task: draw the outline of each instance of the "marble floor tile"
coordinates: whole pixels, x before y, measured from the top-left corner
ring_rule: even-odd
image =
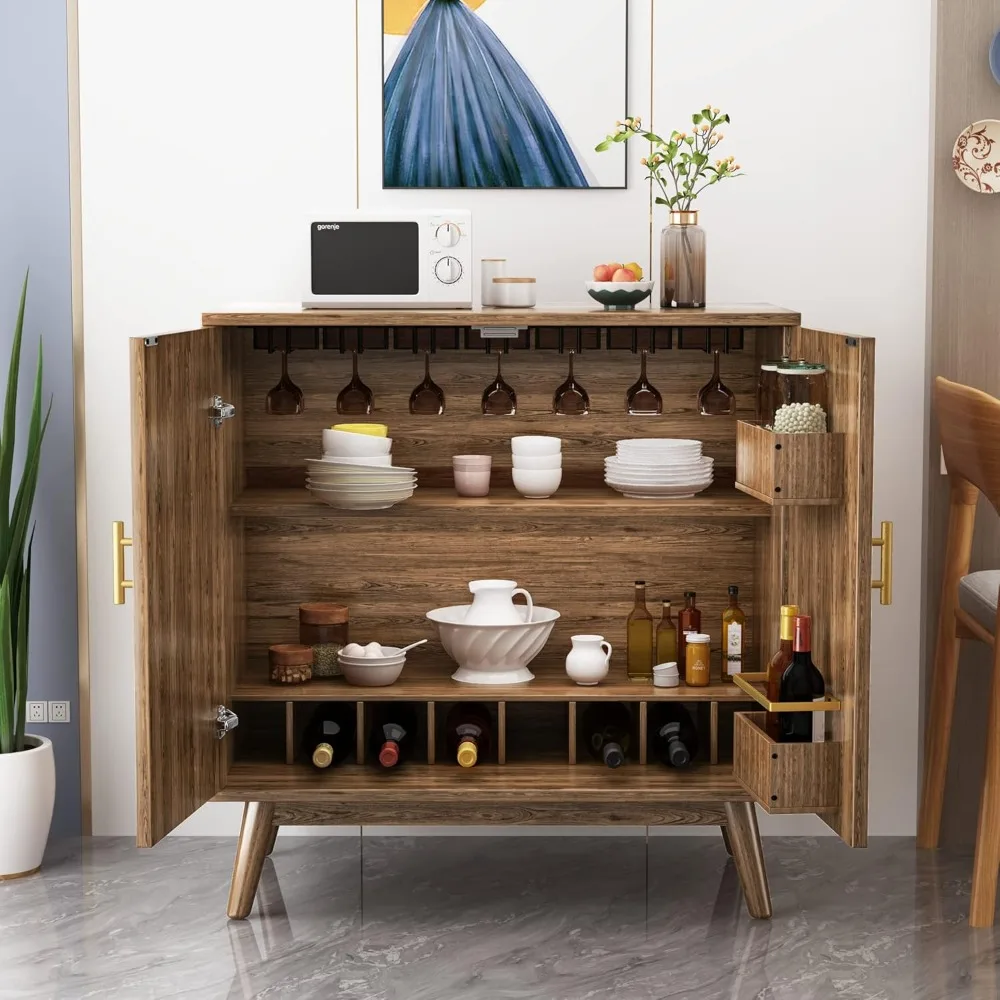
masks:
[[[994,931],[967,928],[971,864],[969,853],[917,853],[912,840],[878,839],[866,850],[852,851],[833,839],[770,839],[765,844],[775,915],[771,922],[752,921],[745,912],[735,872],[718,838],[547,837],[286,838],[267,861],[254,913],[245,923],[226,920],[225,906],[235,844],[230,840],[171,838],[150,852],[120,838],[60,845],[51,852],[41,876],[0,885],[0,999],[5,1000],[158,1000],[175,997],[208,1000],[267,998],[370,1000],[831,1000],[998,1000],[1000,941]]]

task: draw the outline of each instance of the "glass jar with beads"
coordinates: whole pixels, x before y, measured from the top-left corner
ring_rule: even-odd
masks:
[[[778,365],[773,422],[773,431],[778,434],[797,433],[824,433],[828,432],[828,396],[827,373],[825,365],[804,361],[794,361]]]
[[[335,677],[341,674],[337,653],[349,642],[349,610],[346,606],[329,602],[310,602],[299,606],[299,637],[302,644],[313,647],[313,677]]]

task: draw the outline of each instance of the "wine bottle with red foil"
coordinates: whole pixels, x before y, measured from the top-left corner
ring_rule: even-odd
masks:
[[[592,704],[587,707],[582,716],[581,727],[584,741],[591,756],[613,769],[622,766],[626,761],[631,741],[631,714],[626,704],[609,702]]]
[[[488,758],[492,741],[493,724],[488,709],[480,704],[458,703],[449,711],[445,726],[446,743],[449,756],[464,768],[472,767]]]
[[[355,751],[356,711],[354,703],[330,703],[319,706],[306,728],[303,739],[303,754],[317,768],[323,769],[343,763]]]
[[[778,650],[772,655],[767,668],[766,696],[769,701],[776,702],[781,700],[781,682],[785,671],[793,659],[794,619],[799,613],[799,607],[795,605],[782,605],[780,613],[780,642]],[[765,731],[774,740],[779,742],[781,735],[780,714],[768,712],[765,719]]]
[[[417,714],[411,706],[404,704],[387,703],[373,705],[373,717],[369,733],[369,758],[372,763],[383,768],[391,768],[399,766],[411,757],[416,744],[417,724]]]
[[[811,618],[807,615],[794,616],[793,650],[792,661],[785,670],[781,682],[779,700],[783,702],[811,702],[821,700],[825,697],[825,683],[822,675],[812,661],[811,652]],[[781,742],[818,742],[823,740],[825,713],[801,712],[781,713]]]

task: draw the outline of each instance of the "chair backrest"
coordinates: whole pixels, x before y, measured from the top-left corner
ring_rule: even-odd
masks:
[[[963,478],[981,491],[1000,513],[1000,400],[980,390],[947,380],[939,376],[935,379],[934,400],[944,458],[949,475]]]

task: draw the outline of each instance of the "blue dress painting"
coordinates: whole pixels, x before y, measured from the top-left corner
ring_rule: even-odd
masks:
[[[497,35],[463,0],[428,0],[411,28],[384,85],[384,187],[408,188],[589,188],[588,179],[561,125],[531,80]]]

